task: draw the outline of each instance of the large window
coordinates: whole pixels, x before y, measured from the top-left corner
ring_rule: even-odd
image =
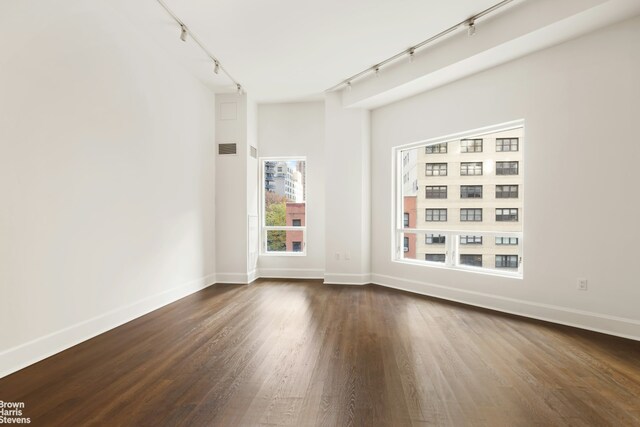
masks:
[[[306,255],[306,228],[307,220],[306,197],[306,161],[302,158],[284,158],[280,159],[262,159],[262,214],[261,222],[262,226],[261,241],[262,253],[269,255]]]
[[[523,270],[523,178],[522,174],[524,137],[522,121],[506,126],[488,127],[479,132],[469,132],[449,138],[440,138],[395,149],[395,190],[396,209],[394,213],[394,260],[437,268],[446,268],[482,272],[512,277],[521,277]],[[405,227],[405,212],[411,212],[411,227]],[[417,182],[419,191],[407,184],[406,174],[409,182]],[[406,158],[414,159],[410,165]]]

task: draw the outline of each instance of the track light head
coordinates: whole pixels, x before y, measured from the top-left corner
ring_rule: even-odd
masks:
[[[351,81],[347,81],[346,85],[346,89],[347,91],[351,91],[352,90],[352,86]]]
[[[183,24],[181,24],[181,32],[180,39],[184,42],[186,42],[188,33],[188,31],[185,25]]]
[[[242,87],[238,82],[236,85],[238,95],[239,94],[243,93],[242,92]]]
[[[475,22],[474,20],[470,20],[468,23],[468,35],[471,36],[475,35],[476,31]]]
[[[408,51],[409,57],[410,62],[414,62],[415,50],[414,48],[410,48]]]
[[[380,68],[379,66],[375,66],[374,68],[374,72],[376,77],[379,77],[380,73]]]
[[[219,74],[220,65],[218,61],[216,60],[214,60],[214,72],[215,74]]]

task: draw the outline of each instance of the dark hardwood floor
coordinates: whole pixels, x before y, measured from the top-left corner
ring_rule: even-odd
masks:
[[[72,426],[97,425],[122,426],[249,426],[253,425],[384,426],[426,425],[461,426],[623,426],[640,425],[640,343],[590,332],[507,315],[375,286],[355,287],[331,286],[315,281],[262,281],[249,286],[215,285],[0,380],[0,400],[25,402],[24,416],[31,417],[33,425]]]

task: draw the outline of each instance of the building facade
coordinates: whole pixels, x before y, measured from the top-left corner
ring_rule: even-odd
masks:
[[[460,231],[457,260],[460,264],[495,269],[518,269],[520,238],[495,235],[477,235],[472,232],[522,232],[523,182],[523,130],[519,128],[415,149],[417,156],[417,174],[418,190],[416,196],[417,221],[416,228],[430,232],[416,233],[416,259],[443,263],[446,255],[446,237],[437,231]]]

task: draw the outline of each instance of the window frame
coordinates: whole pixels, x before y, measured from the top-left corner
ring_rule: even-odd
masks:
[[[306,156],[271,156],[258,158],[259,164],[260,193],[259,208],[259,239],[260,245],[259,256],[274,257],[300,257],[307,256],[307,228],[309,224],[309,217],[307,196],[308,196],[307,188],[309,183],[308,164]],[[266,162],[288,162],[290,161],[301,161],[305,162],[305,174],[304,178],[305,188],[303,189],[305,209],[304,225],[300,226],[268,226],[265,224],[266,216],[266,206],[265,199],[266,195],[265,182],[265,166]],[[268,251],[267,247],[268,243],[268,231],[300,231],[302,234],[301,242],[302,246],[302,251]]]
[[[460,162],[460,176],[483,176],[484,174],[484,168],[483,161],[474,161],[472,162]],[[469,166],[471,165],[474,164],[473,171],[477,171],[478,163],[479,165],[479,172],[481,173],[476,173],[470,174],[469,171]],[[463,164],[465,167],[465,172],[463,175]]]
[[[502,152],[518,152],[519,150],[519,138],[517,137],[509,137],[505,138],[496,138],[496,143],[495,150],[497,153]],[[509,150],[504,150],[505,142],[505,141],[509,141]],[[513,142],[515,139],[515,145],[516,149],[515,150],[511,149],[513,146]],[[497,150],[500,145],[503,149]]]
[[[484,185],[469,185],[461,184],[460,187],[460,199],[483,199],[484,193],[483,189]],[[472,194],[468,191],[471,188],[475,189],[479,188],[480,189],[479,193],[479,197],[468,197],[469,194]],[[463,192],[463,188],[464,189],[468,190],[466,192]],[[462,195],[466,193],[466,197]],[[474,192],[472,193],[474,194],[478,194]]]
[[[520,173],[520,168],[519,161],[496,161],[495,171],[495,175],[498,176],[518,176]],[[515,173],[498,173],[498,170],[505,171],[510,171],[514,169],[511,165],[507,168],[503,167],[505,166],[503,165],[508,163],[511,164],[515,164]],[[499,168],[498,165],[499,165],[503,166]]]
[[[447,154],[448,152],[448,142],[443,142],[445,143],[440,143],[428,145],[425,146],[425,154]],[[438,148],[438,151],[433,151],[434,148]],[[441,150],[444,145],[444,151]],[[428,150],[431,148],[431,151]]]
[[[432,186],[429,185],[425,186],[425,199],[433,199],[437,200],[448,199],[448,186],[446,185],[434,185]],[[430,187],[431,188],[433,192],[433,189],[438,188],[437,192],[439,193],[437,194],[442,194],[444,188],[444,197],[430,197],[428,196]],[[433,193],[435,194],[435,190]]]
[[[465,138],[460,140],[460,153],[483,153],[483,138]],[[474,150],[469,150],[470,144],[463,145],[463,142],[468,143],[472,142],[471,146]],[[477,149],[479,145],[479,151]],[[465,148],[463,151],[463,147]]]
[[[520,197],[519,185],[517,184],[496,184],[495,189],[495,198],[498,199],[519,199]],[[509,188],[509,190],[505,192],[502,188],[499,194],[508,194],[508,196],[502,196],[504,195],[498,196],[499,192],[498,191],[498,187],[515,187],[515,196],[513,196],[514,192]]]
[[[460,222],[482,222],[483,220],[483,208],[460,208],[459,214],[460,216]],[[468,218],[470,218],[469,214],[472,213],[469,211],[473,211],[472,214],[471,219]],[[477,214],[479,211],[479,219],[475,219],[477,218]],[[465,215],[465,219],[463,219],[463,210]]]
[[[442,268],[453,271],[465,271],[480,274],[501,277],[508,279],[523,280],[526,264],[524,260],[526,244],[523,238],[525,224],[523,220],[524,212],[519,212],[519,219],[520,227],[518,231],[500,231],[496,230],[482,231],[471,229],[460,230],[443,227],[443,222],[433,223],[442,225],[435,227],[429,227],[404,230],[401,226],[401,216],[403,207],[402,188],[402,164],[401,153],[407,150],[416,149],[422,149],[427,145],[432,145],[445,142],[454,142],[466,137],[481,136],[493,133],[517,130],[523,134],[519,138],[520,158],[518,164],[518,174],[524,182],[523,165],[526,161],[526,150],[523,144],[526,140],[526,130],[525,121],[521,119],[514,121],[425,140],[420,140],[407,144],[399,145],[392,147],[391,176],[393,182],[391,194],[392,212],[390,220],[392,243],[389,249],[390,262],[412,265],[422,268]],[[471,234],[483,236],[485,242],[489,239],[493,239],[497,236],[514,237],[518,238],[517,253],[519,262],[517,270],[497,270],[490,267],[477,267],[461,265],[455,261],[459,250],[458,236],[462,234]],[[445,236],[446,263],[437,263],[414,259],[403,258],[402,247],[402,239],[405,231],[409,234],[439,234]],[[522,199],[524,188],[520,184],[519,189],[519,198]],[[525,206],[524,200],[521,200],[521,208]]]
[[[519,208],[495,208],[495,221],[498,222],[519,222],[519,218],[520,216]],[[513,215],[512,211],[514,211],[515,209],[515,219],[498,219],[500,215],[501,218],[507,217],[505,218],[511,218]],[[505,215],[504,211],[509,211],[507,215]],[[497,212],[501,210],[500,214]]]
[[[425,164],[425,176],[437,177],[448,176],[448,163],[446,162],[428,162],[426,163]],[[444,165],[444,174],[433,174],[434,170],[433,166],[438,166],[438,172],[440,172],[442,168],[440,167]],[[429,172],[429,166],[432,166],[431,170],[431,174],[427,173]]]

